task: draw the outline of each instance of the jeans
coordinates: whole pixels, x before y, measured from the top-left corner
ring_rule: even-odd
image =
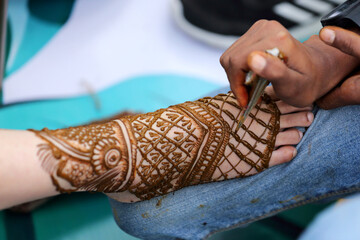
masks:
[[[271,216],[288,209],[325,199],[343,196],[360,190],[360,140],[360,106],[349,106],[329,111],[321,110],[316,111],[314,122],[309,128],[301,141],[297,146],[298,154],[291,162],[273,167],[251,177],[188,187],[175,192],[146,201],[132,204],[118,202],[110,199],[116,222],[121,229],[130,234],[143,239],[204,239],[219,231],[238,227]]]

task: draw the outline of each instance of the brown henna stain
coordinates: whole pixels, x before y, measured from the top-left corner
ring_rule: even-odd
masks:
[[[166,195],[162,197],[157,201],[156,206],[156,208],[160,208],[162,206],[162,202],[167,196]]]
[[[258,198],[254,198],[256,199],[252,199],[250,202],[253,204],[259,202],[261,200]]]
[[[112,211],[114,216],[114,217],[116,221],[116,222],[120,222],[120,219],[117,213],[118,212],[114,210]]]
[[[281,204],[286,203],[294,200],[295,201],[300,201],[305,199],[305,197],[301,195],[297,195],[287,200],[281,201],[278,202]]]
[[[197,207],[202,208],[206,207],[204,206],[206,205],[201,204]]]
[[[125,117],[105,123],[88,125],[68,129],[32,131],[45,142],[38,146],[38,155],[43,167],[49,173],[54,184],[60,192],[70,192],[78,190],[108,192],[117,192],[128,191],[141,200],[145,200],[172,192],[187,186],[214,181],[226,180],[230,177],[244,177],[250,174],[236,167],[242,161],[258,172],[268,167],[271,155],[274,149],[276,136],[279,130],[279,122],[280,114],[275,103],[265,96],[263,98],[264,103],[256,107],[256,112],[250,114],[251,121],[263,128],[263,132],[258,136],[246,126],[242,125],[242,131],[257,143],[253,146],[244,138],[245,134],[241,135],[232,131],[230,124],[234,125],[239,121],[238,116],[235,112],[227,109],[235,109],[238,114],[242,110],[237,104],[237,100],[231,92],[227,94],[220,94],[212,98],[204,98],[194,102],[187,102],[151,113]],[[271,115],[269,122],[265,122],[256,116],[260,112]],[[265,145],[264,151],[257,150],[257,144]],[[161,208],[163,198],[156,203],[156,208]],[[232,154],[225,155],[226,148]],[[244,152],[252,152],[252,158]],[[230,123],[224,120],[230,118]],[[240,149],[241,145],[247,149]],[[214,177],[216,171],[218,176]]]
[[[148,213],[149,212],[144,212],[146,213],[143,213],[140,215],[144,218],[149,218],[150,217]]]

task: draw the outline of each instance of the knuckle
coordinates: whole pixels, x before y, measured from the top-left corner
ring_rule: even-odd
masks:
[[[226,68],[228,66],[227,62],[228,63],[227,59],[227,55],[224,53],[220,58],[219,60],[222,67]]]
[[[268,20],[268,24],[273,27],[277,27],[282,26],[278,21],[274,20],[270,20],[269,22]]]
[[[285,42],[289,52],[292,52],[296,47],[295,42],[290,35],[290,33],[287,38],[286,37]]]
[[[315,40],[319,38],[318,35],[314,35],[310,36],[309,40]]]
[[[266,24],[270,21],[263,19],[256,21],[254,25],[254,26],[258,26],[256,27],[261,26]]]

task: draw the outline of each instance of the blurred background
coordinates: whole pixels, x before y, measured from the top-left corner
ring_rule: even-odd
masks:
[[[339,0],[325,1],[310,0],[287,1],[243,1],[127,0],[1,0],[7,4],[6,13],[6,43],[3,53],[5,59],[1,93],[0,128],[21,129],[61,128],[87,123],[116,115],[124,111],[145,112],[201,97],[228,85],[226,75],[219,63],[219,58],[225,49],[240,36],[259,18],[275,19],[281,22],[302,42],[320,29],[319,17],[343,1]],[[0,211],[0,240],[27,239],[136,239],[121,231],[115,224],[107,198],[101,194],[82,193],[62,196],[51,199],[44,204],[37,204],[11,210]],[[252,224],[248,227],[217,234],[210,239],[295,239],[325,205],[307,205]],[[35,205],[41,205],[32,211]]]

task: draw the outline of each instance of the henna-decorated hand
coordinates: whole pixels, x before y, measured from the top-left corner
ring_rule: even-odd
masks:
[[[319,100],[318,99],[317,103],[320,107],[326,109],[332,109],[343,106],[360,104],[360,71],[357,71],[349,77],[344,80],[340,85],[336,87],[330,92]],[[338,49],[345,53],[353,56],[360,60],[360,37],[357,32],[347,30],[337,27],[324,27],[320,33],[320,37],[325,43]]]
[[[151,113],[124,117],[106,123],[56,130],[34,131],[44,141],[39,146],[38,154],[43,166],[50,175],[53,182],[60,192],[82,191],[97,191],[111,193],[114,198],[123,201],[135,201],[148,199],[192,185],[253,175],[271,166],[289,161],[296,155],[296,150],[292,145],[298,143],[303,135],[294,126],[309,126],[314,118],[309,108],[299,109],[288,105],[281,101],[274,102],[267,97],[253,110],[239,131],[235,132],[241,111],[233,94],[229,93],[177,105]],[[270,87],[268,94],[274,94]]]
[[[244,85],[245,74],[250,70],[263,77],[269,80],[272,84],[278,97],[284,101],[294,106],[302,107],[310,105],[315,101],[327,93],[332,89],[348,74],[356,67],[357,61],[352,57],[334,49],[321,41],[318,36],[312,36],[308,41],[301,43],[292,37],[288,31],[279,23],[275,21],[262,20],[257,22],[222,55],[220,61],[226,72],[230,83],[231,88],[236,96],[241,106],[246,106],[248,101],[248,95],[246,87]],[[287,61],[283,62],[277,58],[265,53],[265,50],[274,48],[275,47],[279,48],[283,54],[287,57]]]

